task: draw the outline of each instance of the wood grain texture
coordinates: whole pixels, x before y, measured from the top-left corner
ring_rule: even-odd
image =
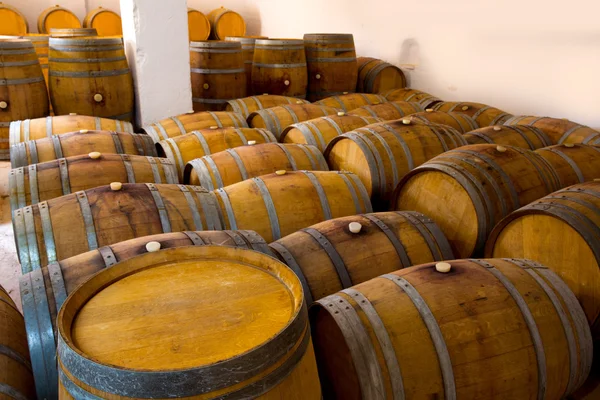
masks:
[[[190,42],[193,41],[201,41],[206,40],[209,38],[211,31],[211,26],[209,21],[205,14],[204,14],[198,10],[188,7],[188,33]]]
[[[249,115],[256,111],[283,105],[300,104],[305,104],[310,103],[306,100],[300,99],[293,97],[275,95],[263,94],[229,101],[227,102],[226,111],[232,111],[243,115],[244,119],[248,118]]]
[[[345,93],[340,95],[336,95],[317,101],[316,104],[320,104],[326,106],[340,109],[345,112],[348,112],[363,106],[370,105],[375,105],[387,102],[386,98],[380,95],[375,94],[357,93]]]
[[[475,120],[477,124],[481,127],[496,125],[500,125],[514,116],[506,112],[497,108],[489,106],[485,104],[473,102],[440,102],[433,105],[431,108],[437,111],[459,113],[467,115]]]
[[[267,39],[267,36],[229,36],[224,39],[227,41],[239,42],[241,44],[244,63],[244,67],[246,76],[246,93],[249,95],[253,93],[252,84],[252,66],[254,55],[254,51],[255,43],[256,39]],[[242,99],[235,99],[227,102],[226,110],[231,111],[230,104],[232,102],[237,102]],[[241,112],[242,111],[234,110],[237,112]],[[247,117],[247,114],[244,115]]]
[[[424,111],[424,109],[418,102],[396,101],[391,102],[386,102],[381,104],[371,105],[366,105],[352,110],[348,113],[349,115],[364,116],[369,116],[382,119],[383,120],[395,120],[411,114]]]
[[[88,12],[83,22],[83,26],[87,28],[93,28],[97,30],[98,36],[117,36],[122,35],[122,24],[121,17],[113,11],[102,7],[99,7]]]
[[[558,145],[542,148],[534,151],[545,159],[559,177],[560,185],[562,188],[584,182],[600,178],[600,148],[595,146],[567,143],[568,144]]]
[[[289,105],[284,105],[256,111],[250,114],[247,120],[250,126],[256,128],[264,128],[270,131],[279,139],[285,128],[295,123],[306,121],[319,117],[331,115],[339,113],[341,110],[336,108],[323,106],[316,104],[293,104]]]
[[[594,138],[599,136],[600,132],[591,128],[566,119],[561,119],[548,117],[526,116],[516,116],[504,122],[507,125],[527,125],[536,127],[544,131],[552,140],[553,144],[572,143],[585,143]]]
[[[288,96],[302,98],[306,98],[308,81],[306,57],[304,45],[304,41],[299,39],[256,39],[255,44],[252,71],[252,94],[268,94]]]
[[[357,57],[358,73],[358,77],[356,91],[362,93],[381,93],[393,89],[406,87],[406,78],[403,72],[397,67],[384,61],[378,59],[367,57]]]
[[[38,17],[37,24],[38,32],[43,33],[49,33],[51,28],[59,28],[63,29],[70,28],[81,28],[81,23],[75,14],[71,11],[58,5],[43,10]]]
[[[380,93],[390,101],[399,101],[416,102],[420,104],[424,109],[432,107],[435,104],[442,101],[442,100],[430,94],[416,89],[406,88],[398,88],[396,89],[391,89]]]
[[[213,10],[206,15],[211,25],[211,39],[223,40],[228,36],[244,36],[246,33],[246,24],[244,18],[236,12],[222,7]]]
[[[48,97],[49,95],[48,67],[49,39],[49,34],[43,34],[29,33],[21,37],[25,39],[29,39],[32,43],[37,54],[44,77],[48,91]],[[49,102],[49,114],[53,116],[52,112],[51,105]]]
[[[6,4],[0,4],[0,35],[12,35],[10,36],[19,35],[24,35],[29,32],[29,28],[28,23],[26,18],[18,9]]]
[[[475,120],[468,115],[455,112],[451,112],[435,111],[429,108],[426,111],[412,114],[407,117],[410,120],[418,120],[425,122],[447,125],[462,133],[467,133],[480,127]]]
[[[538,128],[532,126],[522,125],[496,125],[494,126],[486,126],[469,132],[463,135],[466,141],[470,144],[494,144],[515,146],[530,150],[534,150],[552,145],[553,143],[549,136],[545,132]]]

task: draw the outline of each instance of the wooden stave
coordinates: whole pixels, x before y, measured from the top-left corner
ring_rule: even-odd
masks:
[[[360,107],[349,112],[348,115],[365,116],[370,116],[376,118],[380,118],[384,120],[389,120],[400,119],[411,114],[424,111],[424,108],[419,103],[414,102],[387,101],[387,102],[375,105],[368,105]]]
[[[282,105],[295,104],[310,104],[307,100],[300,99],[292,97],[264,94],[260,95],[250,96],[245,98],[228,101],[226,108],[226,111],[232,111],[243,115],[244,119],[247,119],[251,113],[268,108]],[[248,104],[251,100],[252,104]]]
[[[400,77],[401,82],[401,88],[406,86],[407,81],[405,76],[401,69],[391,64],[381,60],[369,57],[358,57],[357,59],[358,69],[357,92],[372,93],[378,93],[382,91],[386,91],[392,89],[387,87],[381,88],[381,84],[377,85],[377,79],[380,73],[390,68],[396,72],[396,75]]]
[[[252,67],[254,52],[254,46],[256,39],[267,39],[267,36],[227,36],[224,40],[238,42],[241,44],[244,61],[244,66],[246,77],[246,91],[247,95],[251,95],[253,93],[252,86]],[[231,111],[231,103],[240,100],[240,98],[227,101],[225,109],[227,111]],[[247,118],[247,113],[243,115]],[[234,111],[242,113],[238,110]]]
[[[583,144],[566,143],[561,145],[556,145],[538,149],[535,152],[545,159],[555,171],[559,178],[561,187],[565,187],[593,180],[600,177],[600,148]]]
[[[573,144],[585,142],[590,138],[595,136],[600,135],[600,132],[591,128],[566,119],[561,119],[549,117],[525,116],[515,116],[505,122],[504,125],[528,125],[536,127],[544,131],[552,140],[554,144],[573,143]]]
[[[465,114],[437,111],[430,109],[426,109],[426,111],[409,115],[407,118],[411,120],[418,120],[427,123],[431,123],[444,124],[450,126],[464,134],[479,128],[479,126],[475,120]]]
[[[552,145],[551,139],[547,136],[545,132],[532,126],[522,125],[497,125],[484,127],[468,132],[463,135],[469,144],[482,144],[487,143],[494,144],[515,146],[530,150],[535,150]]]
[[[341,95],[336,95],[326,98],[320,100],[314,103],[326,106],[340,109],[344,112],[349,112],[354,110],[363,106],[374,105],[386,103],[387,99],[381,95],[365,93],[345,93]]]
[[[400,88],[398,89],[393,89],[380,93],[382,95],[389,101],[396,101],[417,102],[425,109],[429,108],[442,100],[430,94],[416,89],[408,88]]]
[[[471,102],[440,102],[433,105],[432,109],[437,111],[461,113],[467,115],[475,120],[477,124],[481,127],[497,125],[501,125],[513,116],[513,115],[499,109],[481,103]]]

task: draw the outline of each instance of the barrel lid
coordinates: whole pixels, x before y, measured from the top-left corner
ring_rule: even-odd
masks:
[[[23,14],[17,9],[8,5],[4,4],[0,2],[0,34],[7,35],[20,35],[28,33],[29,28],[27,20]]]
[[[22,39],[17,37],[7,37],[5,38],[0,38],[0,48],[8,49],[25,48],[33,48],[33,46],[30,40],[26,39]]]
[[[230,36],[243,36],[246,32],[246,24],[242,16],[234,11],[222,8],[220,8],[213,20],[213,29],[216,37],[220,39]]]
[[[353,35],[345,33],[308,33],[304,35],[304,40],[307,41],[326,41],[324,42],[331,41],[339,41],[343,40],[344,41],[353,42]]]
[[[205,41],[194,41],[190,42],[190,48],[218,48],[241,49],[241,43],[232,41],[220,40],[207,40]]]
[[[50,46],[85,46],[108,45],[123,45],[123,39],[114,37],[112,38],[99,37],[89,36],[87,37],[74,37],[62,38],[50,37],[49,42]]]
[[[205,15],[201,12],[197,10],[192,8],[188,8],[188,26],[189,40],[192,41],[206,40],[210,35],[211,30],[211,26],[209,21]]]
[[[304,40],[302,39],[282,39],[277,38],[273,39],[256,39],[255,44],[256,45],[265,46],[298,45],[304,45]]]
[[[267,39],[267,37],[265,36],[227,36],[224,40],[229,41],[239,42],[243,44],[254,44],[257,39]]]

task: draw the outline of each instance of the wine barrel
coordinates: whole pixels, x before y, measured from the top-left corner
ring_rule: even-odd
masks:
[[[432,159],[408,173],[399,184],[393,196],[392,207],[398,210],[409,210],[421,212],[431,218],[438,224],[449,240],[457,257],[464,258],[479,255],[491,230],[503,218],[513,211],[559,189],[560,183],[552,167],[539,155],[534,152],[515,147],[486,144],[487,145],[471,145],[449,151]]]
[[[49,36],[52,38],[66,38],[85,37],[98,36],[97,30],[94,28],[70,28],[66,29],[58,28],[53,28],[49,30]]]
[[[246,78],[241,43],[229,41],[203,41],[190,43],[190,56],[192,91],[192,98],[194,111],[224,110],[228,100],[246,97]]]
[[[431,106],[432,109],[437,111],[457,113],[465,114],[474,119],[477,124],[482,127],[496,125],[501,125],[513,116],[505,111],[481,103],[469,102],[440,102]]]
[[[546,133],[540,129],[532,126],[520,125],[496,125],[494,126],[486,126],[469,132],[463,135],[466,141],[470,144],[494,144],[515,146],[530,150],[535,150],[544,147],[551,146],[553,143]]]
[[[506,121],[504,125],[525,125],[537,127],[545,132],[552,140],[554,144],[571,143],[579,143],[586,142],[587,138],[600,136],[600,132],[587,126],[581,125],[566,119],[562,119],[547,117],[525,116],[515,116]]]
[[[240,182],[214,191],[224,222],[224,229],[245,229],[249,226],[269,242],[276,240],[295,231],[325,220],[372,211],[370,202],[364,186],[355,174],[337,171],[326,172],[322,171],[295,171],[282,174],[270,174]]]
[[[381,122],[379,118],[357,116],[340,113],[337,115],[325,116],[290,125],[283,131],[280,137],[280,141],[286,143],[292,143],[309,144],[317,147],[319,151],[324,152],[330,142],[336,137],[342,134],[374,123]]]
[[[49,71],[50,93],[53,109],[56,114],[65,114],[74,113],[129,121],[133,120],[134,95],[132,78],[125,55],[122,39],[89,37],[81,38],[55,38],[51,37],[49,41]]]
[[[58,5],[45,9],[38,17],[37,23],[38,33],[49,33],[51,28],[81,28],[81,24],[77,16],[71,11],[63,7]]]
[[[283,131],[289,126],[293,124],[324,116],[341,113],[339,109],[324,106],[316,104],[294,104],[290,105],[284,105],[256,111],[250,114],[247,120],[250,126],[254,128],[265,128],[271,132],[279,139]]]
[[[310,320],[324,398],[362,399],[385,398],[490,399],[565,399],[584,382],[590,371],[592,359],[592,339],[581,308],[573,294],[561,279],[550,270],[527,260],[491,259],[473,259],[421,265],[386,274],[319,300],[310,310]],[[437,272],[444,267],[451,267],[448,273]]]
[[[401,119],[373,124],[336,137],[329,144],[324,153],[329,165],[332,170],[342,170],[354,173],[360,178],[371,198],[372,203],[375,209],[386,210],[393,191],[403,177],[413,169],[428,160],[442,153],[466,144],[460,133],[454,130],[438,125],[405,123]]]
[[[227,41],[237,42],[241,44],[244,63],[244,67],[246,76],[246,94],[253,94],[252,83],[252,66],[254,55],[254,51],[255,43],[256,39],[265,39],[268,37],[262,36],[229,36],[224,39]],[[227,101],[227,106],[232,102],[236,102],[240,100],[238,99]],[[226,110],[230,110],[228,106]]]
[[[334,96],[320,100],[315,104],[320,104],[325,106],[337,108],[342,110],[345,112],[351,111],[366,105],[374,105],[388,102],[383,96],[375,94],[355,93],[350,94],[345,94],[338,96]]]
[[[232,111],[240,114],[247,119],[250,114],[256,111],[283,105],[294,104],[308,104],[309,102],[298,98],[266,94],[266,95],[251,96],[249,97],[227,101],[226,111]]]
[[[11,211],[72,193],[116,182],[141,183],[164,183],[175,184],[179,183],[176,166],[167,158],[159,158],[121,154],[102,154],[98,152],[92,152],[87,155],[79,155],[13,169],[9,173],[9,188]]]
[[[56,318],[59,310],[67,296],[96,273],[111,267],[116,264],[148,252],[147,244],[152,242],[161,249],[188,246],[221,245],[255,250],[271,255],[269,248],[262,238],[252,231],[186,231],[160,234],[131,239],[84,253],[33,271],[21,277],[20,282],[23,310],[26,320],[30,322],[28,329],[30,351],[35,361],[33,371],[37,384],[43,388],[38,390],[42,398],[57,398],[53,395],[58,389],[58,375],[55,357],[44,358],[46,354],[56,354]]]
[[[10,129],[11,121],[28,118],[35,118],[47,115],[49,111],[49,107],[47,91],[39,61],[33,46],[29,40],[21,39],[0,39],[0,63],[2,67],[0,73],[0,160],[9,160]]]
[[[295,39],[257,39],[255,43],[254,56],[252,68],[252,86],[254,94],[268,94],[281,95],[302,98],[306,98],[308,80],[306,58],[303,40]]]
[[[600,132],[599,134],[594,136],[590,136],[588,140],[586,140],[583,142],[582,143],[596,146],[600,146]]]
[[[49,87],[48,76],[48,63],[49,41],[49,35],[45,34],[37,34],[29,33],[21,38],[30,40],[33,45],[39,61],[46,84],[47,88]]]
[[[211,29],[210,21],[208,19],[203,13],[195,9],[188,7],[188,31],[189,41],[192,42],[202,41],[206,40],[210,37]]]
[[[87,14],[83,22],[83,26],[86,28],[92,28],[96,29],[98,36],[117,36],[122,35],[122,24],[121,17],[115,12],[102,7],[98,7]]]
[[[451,112],[433,111],[432,109],[428,109],[424,112],[414,113],[407,117],[412,120],[419,120],[428,123],[434,123],[448,125],[462,133],[466,133],[479,128],[477,122],[466,114]]]
[[[15,36],[24,35],[29,32],[29,26],[26,17],[17,9],[6,4],[0,3],[0,35],[6,35]]]
[[[247,128],[248,125],[242,115],[232,112],[195,112],[191,111],[186,114],[171,117],[160,121],[154,124],[142,128],[152,139],[155,143],[175,137],[187,134],[196,130],[212,128],[212,129],[228,127]]]
[[[214,197],[201,187],[167,184],[141,183],[110,186],[101,186],[56,198],[17,210],[13,214],[13,223],[18,253],[23,274],[53,262],[58,261],[104,246],[137,237],[154,234],[192,230],[218,230],[222,227]]]
[[[600,182],[592,181],[566,188],[551,194],[512,213],[498,224],[492,232],[486,245],[486,256],[518,258],[526,257],[545,265],[559,275],[576,295],[586,315],[595,337],[600,339],[600,304],[598,300],[600,296]]]
[[[580,144],[564,143],[565,144],[547,147],[536,150],[535,152],[545,159],[555,171],[559,179],[561,188],[592,180],[600,177],[600,148],[598,147]]]
[[[237,147],[192,160],[186,165],[183,182],[187,184],[198,185],[210,190],[227,186],[255,177],[279,171],[295,170],[328,171],[329,169],[323,156],[314,145],[267,143],[258,145]]]
[[[392,89],[380,93],[390,102],[395,101],[418,102],[424,109],[431,107],[435,104],[442,101],[442,100],[430,94],[416,89],[402,88]]]
[[[212,129],[195,131],[191,133],[161,141],[156,144],[157,151],[160,156],[168,158],[176,165],[180,181],[183,181],[185,168],[186,164],[194,159],[235,147],[260,143],[264,143],[277,142],[276,138],[268,131],[263,129],[241,128],[230,128]]]
[[[332,96],[355,91],[358,76],[357,61],[353,35],[347,34],[333,33],[335,34],[304,34],[305,51],[307,60],[308,84],[308,99],[312,102]]]
[[[367,57],[357,57],[358,73],[358,81],[356,91],[363,93],[380,93],[391,89],[402,88],[406,87],[406,78],[403,72],[397,67],[384,61],[378,59]]]
[[[274,253],[300,277],[308,304],[341,290],[387,273],[414,265],[434,261],[440,261],[454,258],[449,243],[437,225],[424,215],[414,212],[382,212],[337,218],[314,225],[291,234],[269,244]]]
[[[101,130],[134,133],[132,124],[129,122],[96,117],[74,115],[64,116],[56,116],[11,122],[10,127],[9,142],[12,147],[18,143],[45,138],[51,138],[56,135],[60,135],[82,130]]]
[[[375,105],[367,105],[354,109],[348,113],[350,115],[363,116],[365,117],[370,116],[375,118],[379,118],[383,120],[393,120],[402,118],[408,115],[424,111],[424,110],[418,103],[414,102],[395,101],[393,102],[387,102]]]
[[[211,11],[207,16],[208,19],[211,25],[211,37],[214,39],[223,40],[228,36],[244,36],[246,33],[246,23],[241,15],[231,10],[221,7]]]
[[[32,368],[27,343],[27,338],[24,320],[17,307],[5,289],[0,286],[0,319],[2,322],[0,325],[0,366],[0,397],[4,399],[36,400],[36,394],[32,372]],[[2,11],[0,8],[0,17],[2,17]]]

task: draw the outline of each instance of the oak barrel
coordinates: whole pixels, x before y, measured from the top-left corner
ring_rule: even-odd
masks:
[[[237,12],[222,7],[212,10],[207,16],[211,25],[211,38],[220,40],[224,40],[228,36],[244,36],[246,33],[246,24],[243,17]]]
[[[501,125],[513,116],[505,111],[481,103],[469,102],[440,102],[431,106],[433,110],[446,112],[461,113],[467,115],[476,121],[477,124],[481,127],[496,125]]]
[[[561,279],[549,269],[527,260],[491,259],[452,260],[447,263],[429,263],[386,274],[319,300],[309,311],[316,356],[325,398],[352,399],[396,398],[477,399],[563,399],[580,386],[589,374],[592,360],[592,340],[582,310],[573,294]],[[440,267],[450,267],[449,273],[437,272]]]
[[[252,113],[256,111],[283,105],[298,104],[305,104],[310,103],[305,100],[292,97],[265,94],[263,95],[252,96],[234,100],[227,101],[226,111],[232,111],[241,114],[246,119]]]
[[[252,84],[252,66],[254,55],[254,51],[255,43],[256,39],[265,39],[268,37],[262,36],[229,36],[224,39],[227,41],[237,42],[241,44],[242,50],[243,58],[246,77],[246,91],[247,95],[251,95],[253,93]],[[228,100],[228,104],[232,103]],[[238,101],[237,99],[231,101]]]
[[[49,41],[49,34],[38,34],[30,33],[22,37],[22,38],[30,40],[33,45],[39,61],[46,84],[47,88],[49,88],[48,73],[49,66],[48,65]],[[52,112],[50,103],[49,105],[50,109],[50,113]]]
[[[115,12],[102,7],[99,7],[88,12],[83,22],[83,26],[86,28],[92,28],[96,29],[98,36],[117,36],[122,35],[122,21],[120,16]]]
[[[71,11],[56,4],[55,6],[45,9],[38,17],[37,23],[38,33],[49,33],[51,28],[81,28],[81,23],[76,15]]]
[[[397,101],[416,102],[420,104],[424,109],[432,107],[435,104],[442,101],[442,100],[430,94],[416,89],[408,88],[400,88],[396,89],[392,89],[380,93],[389,101]]]
[[[600,147],[591,146],[582,144],[564,143],[565,144],[547,147],[536,150],[535,152],[545,159],[555,171],[559,178],[561,188],[588,181],[600,178]]]
[[[268,94],[281,95],[302,98],[306,98],[308,78],[304,41],[299,39],[256,39],[255,44],[252,71],[252,86],[254,94]]]
[[[60,28],[53,28],[49,30],[49,36],[53,38],[68,38],[83,37],[98,36],[98,31],[94,28],[70,28],[66,29]]]
[[[397,101],[387,102],[374,105],[367,105],[354,109],[348,113],[349,115],[364,116],[369,116],[382,119],[383,120],[393,120],[402,118],[408,115],[424,111],[424,110],[418,103],[414,102]]]
[[[494,144],[515,146],[530,150],[534,150],[553,145],[552,141],[546,133],[540,129],[532,126],[522,125],[497,125],[493,126],[487,126],[470,131],[464,134],[465,140],[470,144]]]
[[[363,93],[380,93],[391,89],[402,88],[406,87],[406,78],[403,72],[397,67],[384,61],[378,59],[367,57],[357,57],[358,73],[358,77],[356,91]]]
[[[586,142],[587,138],[600,136],[599,131],[566,119],[562,119],[547,117],[525,116],[516,116],[506,121],[504,125],[527,125],[536,127],[544,131],[552,140],[554,144],[571,143],[579,143]]]
[[[250,114],[247,120],[249,125],[254,128],[264,128],[272,132],[278,140],[285,128],[295,123],[305,121],[319,117],[341,113],[340,110],[332,107],[328,107],[316,104],[292,104],[290,105],[284,105],[256,111]]]
[[[349,94],[345,93],[341,95],[335,95],[321,100],[315,103],[320,104],[325,106],[337,108],[343,110],[345,113],[366,105],[375,105],[388,102],[383,96],[375,94],[355,93]]]
[[[6,35],[15,36],[24,35],[29,32],[29,26],[26,17],[18,9],[6,4],[0,3],[0,35]]]
[[[465,114],[453,112],[449,112],[435,111],[431,109],[427,109],[423,112],[414,113],[407,117],[409,120],[419,120],[428,123],[432,123],[448,125],[462,133],[467,133],[480,127],[474,119]]]
[[[210,22],[204,13],[203,13],[198,10],[188,7],[187,11],[188,21],[188,34],[190,42],[195,41],[203,41],[208,39],[210,35],[211,31],[211,27]]]

